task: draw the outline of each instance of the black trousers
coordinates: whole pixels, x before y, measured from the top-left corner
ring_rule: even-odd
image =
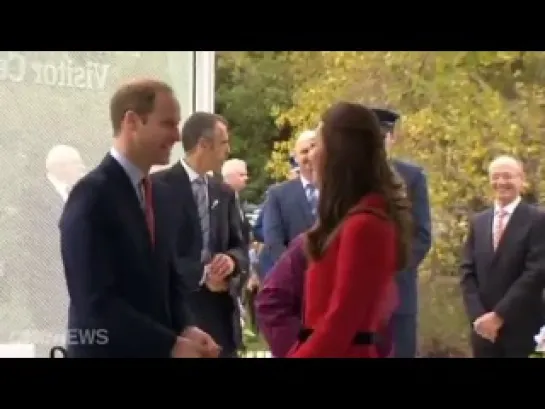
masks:
[[[394,338],[394,358],[415,358],[417,353],[417,314],[394,314],[391,322]]]
[[[533,340],[533,336],[528,334],[523,334],[515,335],[512,337],[503,337],[500,335],[497,340],[493,343],[479,336],[472,329],[471,338],[471,345],[474,358],[527,358],[535,351],[535,344]]]

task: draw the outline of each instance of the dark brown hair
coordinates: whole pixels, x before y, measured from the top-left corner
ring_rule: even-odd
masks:
[[[185,152],[191,152],[198,144],[200,139],[204,137],[212,137],[217,123],[219,122],[223,124],[227,127],[228,123],[225,118],[218,114],[206,112],[194,112],[184,123],[181,133],[181,138],[182,146]]]
[[[151,79],[141,79],[126,83],[117,90],[112,97],[110,103],[110,117],[115,137],[119,134],[125,114],[129,111],[134,112],[145,120],[147,115],[153,112],[155,103],[156,95],[161,92],[173,93],[172,88],[164,82]]]
[[[318,166],[320,190],[320,199],[318,209],[318,220],[316,226],[307,234],[307,252],[314,261],[322,256],[328,238],[352,208],[368,193],[377,193],[383,196],[387,204],[387,214],[396,224],[398,231],[398,263],[400,270],[407,264],[410,253],[410,247],[412,236],[412,220],[409,201],[401,178],[394,172],[387,158],[383,137],[378,120],[373,112],[362,105],[345,102],[340,102],[329,108],[323,115],[321,128],[322,152]]]

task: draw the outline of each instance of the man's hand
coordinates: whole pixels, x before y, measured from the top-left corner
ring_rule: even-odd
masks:
[[[211,275],[220,279],[224,280],[233,273],[235,266],[233,259],[229,256],[225,254],[220,253],[215,255],[210,263],[210,267],[209,271]]]
[[[212,337],[203,331],[196,327],[192,326],[187,328],[182,332],[181,337],[188,339],[194,343],[199,349],[202,357],[211,358],[217,358],[222,348],[214,341]]]
[[[494,312],[489,312],[484,314],[478,318],[474,321],[473,326],[475,332],[483,338],[491,342],[495,342],[499,331],[503,324],[503,319]]]
[[[179,336],[172,350],[171,355],[174,358],[199,358],[203,357],[202,350],[197,343],[187,338]]]
[[[212,292],[224,292],[228,291],[229,286],[227,281],[223,279],[220,277],[213,275],[212,275],[209,270],[206,275],[206,278],[204,283],[207,288]]]
[[[250,292],[253,292],[259,289],[260,287],[260,281],[258,276],[257,275],[257,274],[252,273],[249,278],[246,285],[246,289]]]

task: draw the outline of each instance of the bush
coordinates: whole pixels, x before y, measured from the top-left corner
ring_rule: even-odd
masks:
[[[458,277],[421,276],[419,286],[420,297],[419,314],[419,355],[423,357],[470,357],[469,332],[469,323],[463,306],[461,294],[459,287],[459,281]]]

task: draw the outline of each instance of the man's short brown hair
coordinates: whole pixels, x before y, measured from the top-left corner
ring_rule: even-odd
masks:
[[[181,137],[182,146],[185,152],[190,152],[198,145],[200,138],[208,136],[212,136],[216,125],[219,122],[223,124],[227,127],[228,123],[226,119],[220,115],[214,113],[204,112],[195,112],[186,120],[182,128]]]
[[[148,79],[139,79],[124,84],[115,92],[110,101],[110,117],[114,133],[114,135],[118,135],[121,129],[121,124],[125,115],[129,111],[133,111],[138,115],[145,119],[147,115],[151,113],[154,108],[156,95],[161,92],[173,93],[172,88],[164,82],[158,80]]]

